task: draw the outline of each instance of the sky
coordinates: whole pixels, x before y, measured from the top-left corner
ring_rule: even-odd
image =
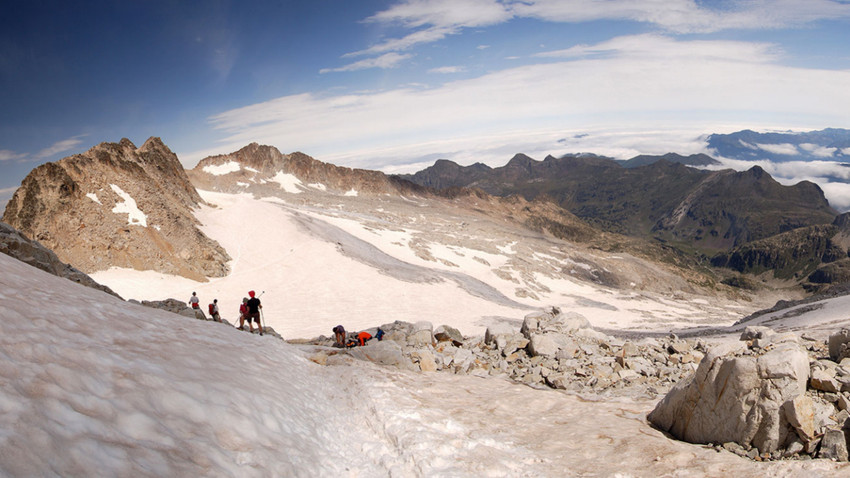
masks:
[[[85,151],[95,144],[128,138],[140,146],[149,136],[160,136],[188,168],[209,155],[234,151],[251,142],[273,145],[285,153],[299,151],[336,165],[412,173],[443,157],[465,165],[480,161],[498,167],[519,151],[537,158],[588,151],[624,159],[640,154],[691,153],[704,150],[704,135],[746,129],[803,131],[850,124],[850,0],[701,1],[687,0],[556,0],[250,1],[7,1],[0,18],[0,205],[8,199],[25,175],[39,164]]]

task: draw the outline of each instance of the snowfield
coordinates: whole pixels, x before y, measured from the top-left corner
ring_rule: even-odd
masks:
[[[136,305],[42,272],[0,253],[0,468],[3,476],[460,476],[846,476],[850,466],[821,460],[760,463],[699,446],[673,441],[647,425],[645,418],[654,401],[594,401],[551,390],[542,391],[496,379],[383,369],[342,355],[331,356],[327,367],[310,362],[311,348],[293,346],[275,338],[238,332],[225,324],[199,321]]]
[[[455,327],[466,335],[482,335],[488,325],[505,321],[519,327],[523,315],[553,305],[582,314],[596,327],[658,331],[697,326],[724,326],[757,309],[772,305],[777,299],[765,296],[749,303],[683,292],[684,281],[620,254],[574,250],[573,246],[481,216],[474,216],[415,198],[373,198],[333,194],[281,181],[299,192],[258,199],[251,194],[229,194],[199,191],[208,204],[195,212],[205,234],[223,246],[232,258],[229,276],[202,283],[149,271],[114,269],[90,274],[126,299],[153,300],[172,298],[185,301],[196,291],[203,307],[217,298],[224,318],[235,320],[242,299],[251,289],[263,294],[264,320],[287,339],[329,336],[334,325],[341,324],[348,330],[359,330],[399,320],[410,322],[425,320]],[[613,289],[589,280],[613,270],[631,278],[631,288]]]

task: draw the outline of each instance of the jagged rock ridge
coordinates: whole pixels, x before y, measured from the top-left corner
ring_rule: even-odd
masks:
[[[418,184],[434,187],[478,187],[491,194],[502,196],[518,194],[529,200],[546,196],[584,220],[609,231],[640,237],[687,243],[688,247],[715,252],[805,226],[831,223],[837,213],[829,205],[819,187],[807,180],[793,186],[782,186],[757,166],[745,172],[700,170],[661,159],[643,167],[625,168],[609,158],[580,156],[548,157],[539,162],[519,153],[503,167],[491,168],[481,165],[462,167],[448,161],[439,161],[433,166],[415,174],[401,176]]]
[[[421,192],[421,188],[411,183],[394,178],[377,171],[347,168],[319,161],[301,152],[282,154],[276,147],[252,143],[236,152],[203,158],[187,175],[198,188],[226,192],[251,192],[262,195],[274,195],[282,189],[288,192],[297,194],[309,188],[332,191],[345,194],[383,194]]]
[[[54,251],[60,259],[88,273],[107,269],[114,266],[174,274],[197,280],[226,275],[229,256],[220,246],[202,233],[191,211],[203,202],[190,182],[176,155],[158,138],[152,137],[138,148],[126,138],[117,143],[101,143],[85,152],[37,167],[26,177],[5,209],[3,220]]]

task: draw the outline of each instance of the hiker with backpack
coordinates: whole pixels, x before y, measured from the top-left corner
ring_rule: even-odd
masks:
[[[214,299],[213,303],[209,304],[209,311],[211,319],[215,321],[222,322],[222,320],[219,313],[219,308],[217,304],[217,299]]]
[[[239,308],[239,319],[240,323],[239,330],[244,330],[244,322],[247,317],[248,311],[247,305],[248,299],[247,297],[243,297],[242,302]]]
[[[253,327],[252,320],[258,325],[259,335],[263,335],[263,330],[260,319],[260,309],[262,309],[261,300],[257,297],[255,297],[255,291],[251,290],[249,293],[250,299],[245,304],[247,307],[247,313],[246,318],[248,322],[251,333],[253,333]]]
[[[345,346],[345,342],[346,334],[344,327],[342,325],[338,325],[332,329],[334,333],[335,340],[334,347],[341,348]]]

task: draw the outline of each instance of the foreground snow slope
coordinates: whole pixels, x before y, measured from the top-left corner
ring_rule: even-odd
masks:
[[[218,323],[198,321],[126,303],[108,295],[47,274],[0,253],[0,475],[17,476],[509,476],[841,476],[850,466],[821,461],[758,463],[697,446],[672,441],[648,426],[644,417],[654,402],[587,401],[552,390],[541,391],[491,378],[413,373],[382,369],[342,356],[331,356],[331,366],[321,367],[304,358],[311,353],[271,337],[245,334]]]
[[[240,302],[250,289],[262,293],[265,320],[286,338],[307,338],[331,334],[331,328],[339,323],[352,331],[399,320],[451,325],[467,335],[482,335],[489,324],[507,321],[519,328],[523,315],[552,305],[583,314],[597,327],[668,331],[675,328],[729,324],[760,307],[754,302],[737,302],[724,297],[687,293],[688,283],[663,268],[632,257],[582,248],[527,229],[509,221],[452,205],[444,201],[390,197],[350,197],[306,189],[303,193],[257,199],[247,194],[229,194],[201,191],[202,197],[216,207],[203,206],[196,214],[205,233],[223,246],[232,258],[229,276],[202,283],[152,272],[117,269],[96,273],[91,276],[126,298],[159,300],[171,297],[186,301],[195,290],[204,306],[217,297],[224,318],[234,321]],[[588,279],[612,274],[627,284],[621,288],[606,287]]]

